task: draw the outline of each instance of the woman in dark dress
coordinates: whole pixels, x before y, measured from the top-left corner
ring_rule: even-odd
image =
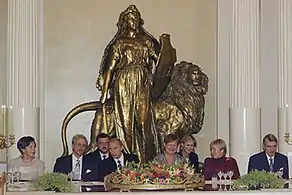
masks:
[[[199,164],[198,155],[196,154],[194,149],[196,148],[197,144],[196,139],[191,135],[185,135],[181,140],[181,148],[179,154],[186,159],[191,166],[194,166],[195,170],[195,172],[199,173],[200,172],[199,168]]]
[[[220,171],[224,173],[226,173],[230,171],[234,172],[233,173],[232,179],[237,179],[241,176],[240,175],[237,163],[235,159],[231,157],[226,157],[227,148],[226,145],[225,141],[221,139],[216,139],[210,143],[210,146],[211,158],[206,158],[204,162],[203,175],[204,173],[205,180],[211,180],[212,177],[217,176]]]

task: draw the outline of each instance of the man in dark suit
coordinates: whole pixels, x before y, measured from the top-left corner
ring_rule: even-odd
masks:
[[[250,157],[248,167],[248,172],[255,169],[260,171],[263,170],[270,172],[277,172],[282,173],[282,177],[285,179],[289,179],[289,175],[288,160],[287,156],[284,155],[280,153],[276,152],[277,148],[277,138],[272,134],[267,134],[263,139],[263,147],[264,151],[256,154]]]
[[[73,137],[72,142],[72,154],[65,156],[59,157],[56,161],[55,165],[54,166],[53,172],[57,172],[65,174],[72,174],[72,178],[73,180],[94,181],[100,181],[99,177],[98,170],[92,170],[92,163],[89,159],[84,156],[85,151],[88,145],[88,142],[85,136],[81,134],[78,134]]]
[[[139,159],[137,155],[133,154],[127,154],[123,152],[122,153],[123,147],[122,141],[117,138],[113,138],[109,141],[109,145],[110,157],[102,162],[101,166],[102,172],[103,170],[102,175],[105,176],[115,171],[119,168],[120,168],[124,167],[127,163],[128,162],[132,162],[139,163]]]
[[[96,137],[96,143],[97,149],[94,151],[88,154],[87,153],[87,157],[91,159],[93,161],[98,161],[107,159],[109,156],[109,140],[110,138],[108,134],[102,133]]]

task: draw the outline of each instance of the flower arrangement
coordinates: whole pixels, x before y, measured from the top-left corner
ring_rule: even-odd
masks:
[[[49,173],[47,172],[32,183],[32,187],[36,189],[38,191],[47,191],[66,192],[73,192],[75,191],[75,187],[73,183],[69,181],[68,180],[68,176],[64,174],[58,173]]]
[[[244,175],[239,179],[234,182],[233,181],[232,188],[234,190],[253,190],[266,189],[270,189],[283,188],[284,182],[285,181],[281,178],[279,176],[277,173],[275,173],[263,171],[254,170],[249,173],[245,175]]]
[[[168,185],[182,185],[195,184],[197,188],[204,186],[204,177],[200,174],[194,173],[194,168],[189,166],[188,164],[174,164],[170,165],[166,164],[159,164],[151,162],[147,164],[141,164],[129,163],[124,167],[109,175],[105,177],[105,184],[116,184],[124,186],[131,185],[163,185],[167,186]]]

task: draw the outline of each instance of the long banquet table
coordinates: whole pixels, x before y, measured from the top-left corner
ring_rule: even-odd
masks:
[[[279,190],[275,190],[255,191],[194,191],[186,191],[188,192],[182,191],[170,191],[172,192],[166,191],[159,191],[139,192],[118,192],[119,195],[130,195],[128,194],[135,195],[157,195],[170,195],[168,194],[175,195],[181,195],[194,194],[205,195],[209,194],[224,195],[226,194],[231,195],[253,195],[257,194],[268,195],[287,195],[291,194],[292,195],[292,189],[281,189]],[[91,192],[71,193],[66,193],[46,192],[7,192],[6,195],[51,195],[49,194],[58,195],[91,195],[101,193],[99,192]],[[115,195],[118,193],[116,192],[106,192],[107,195]]]
[[[254,194],[273,195],[287,195],[292,194],[292,182],[287,181],[287,185],[289,182],[289,188],[281,189],[268,189],[257,191],[223,191],[225,190],[219,191],[209,191],[208,188],[207,191],[202,190],[196,191],[172,190],[168,191],[140,191],[122,192],[116,191],[104,192],[104,184],[100,182],[80,182],[74,183],[79,192],[67,193],[61,193],[50,191],[27,191],[29,183],[24,182],[16,188],[11,189],[6,192],[6,195],[51,195],[49,194],[58,195],[91,195],[103,192],[109,195],[123,194],[142,195],[158,194],[161,195],[183,195],[193,193],[204,195],[211,194],[221,195],[225,194],[232,195],[247,195],[251,194],[256,195]],[[205,186],[210,185],[207,181]]]

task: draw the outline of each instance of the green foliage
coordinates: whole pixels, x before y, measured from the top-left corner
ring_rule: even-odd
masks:
[[[285,181],[276,174],[277,173],[272,173],[264,171],[263,171],[254,170],[249,173],[245,175],[244,175],[239,179],[237,181],[233,182],[232,186],[233,190],[253,190],[266,189],[270,189],[283,188],[284,182]]]
[[[73,182],[68,181],[68,176],[64,174],[58,173],[46,173],[40,177],[35,181],[33,181],[33,187],[38,191],[47,191],[66,192],[73,192],[75,188],[74,184],[71,183]]]

